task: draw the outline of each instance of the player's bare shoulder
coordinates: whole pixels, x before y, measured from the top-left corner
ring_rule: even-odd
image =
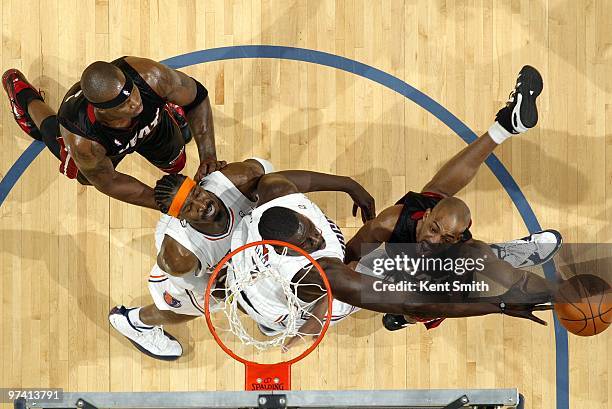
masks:
[[[189,273],[199,268],[199,262],[196,256],[172,237],[166,235],[163,240],[160,250],[157,257],[157,263],[162,270],[171,275],[181,275]]]
[[[168,81],[167,76],[168,67],[156,61],[146,58],[132,56],[128,56],[124,59],[131,67],[135,69],[138,73],[155,92],[160,95],[165,95],[165,85]]]
[[[106,157],[106,149],[101,144],[81,136],[75,134],[66,129],[62,126],[60,126],[60,132],[64,140],[72,154],[75,157],[79,160],[87,162],[96,162],[105,157]]]
[[[234,162],[229,164],[220,171],[223,175],[229,179],[232,184],[234,184],[243,195],[253,201],[257,201],[257,186],[261,178],[265,173],[263,166],[256,160],[249,159],[242,162]]]

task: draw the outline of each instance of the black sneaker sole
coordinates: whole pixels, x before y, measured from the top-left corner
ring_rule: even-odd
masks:
[[[521,84],[518,90],[522,97],[520,111],[521,123],[527,128],[532,128],[538,123],[538,114],[536,100],[543,90],[543,81],[539,72],[533,66],[525,65],[520,72],[520,76],[518,80]],[[533,90],[533,94],[529,93]]]
[[[395,331],[400,330],[407,327],[411,325],[411,323],[405,321],[404,316],[397,314],[384,314],[382,318],[382,322],[385,329],[389,331]],[[399,323],[399,321],[403,320],[406,322],[403,324]]]

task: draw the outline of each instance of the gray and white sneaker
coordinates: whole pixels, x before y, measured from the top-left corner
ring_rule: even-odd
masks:
[[[109,320],[111,325],[119,332],[131,341],[138,350],[153,358],[168,361],[177,360],[182,354],[182,346],[173,336],[163,330],[163,326],[156,326],[148,328],[134,326],[128,317],[129,309],[123,306],[116,306],[109,312]]]
[[[526,268],[543,264],[551,260],[561,247],[563,240],[561,234],[555,230],[551,229],[537,232],[523,238],[503,243],[489,245],[497,257],[507,262],[516,268]]]

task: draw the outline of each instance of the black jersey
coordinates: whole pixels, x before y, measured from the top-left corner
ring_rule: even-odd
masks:
[[[436,193],[429,192],[417,193],[412,191],[405,194],[401,199],[396,202],[396,205],[403,205],[403,209],[389,241],[389,243],[416,243],[416,229],[418,220],[422,219],[427,209],[433,209],[438,202],[444,197]],[[470,231],[467,229],[463,232],[462,241],[470,240],[472,236]]]
[[[133,119],[131,125],[126,128],[113,128],[105,125],[96,120],[94,113],[94,107],[85,98],[78,82],[69,89],[59,109],[58,118],[60,124],[70,132],[101,144],[106,150],[106,155],[110,157],[123,156],[137,150],[145,141],[148,147],[164,150],[168,141],[177,138],[182,138],[181,132],[166,108],[166,100],[158,95],[146,82],[133,67],[126,62],[124,57],[111,62],[123,72],[125,76],[131,78],[141,95],[143,106],[143,111]]]

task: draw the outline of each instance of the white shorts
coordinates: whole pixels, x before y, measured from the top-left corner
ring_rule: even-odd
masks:
[[[205,311],[204,307],[205,303],[205,292],[189,289],[190,285],[186,285],[186,280],[180,277],[176,277],[167,274],[155,263],[148,280],[148,285],[150,293],[156,306],[160,310],[171,311],[178,314],[196,316],[203,316]],[[206,279],[202,277],[203,282]]]
[[[332,315],[330,325],[334,325],[347,317],[352,314],[360,310],[360,307],[353,306],[335,299],[334,298],[332,305]]]

